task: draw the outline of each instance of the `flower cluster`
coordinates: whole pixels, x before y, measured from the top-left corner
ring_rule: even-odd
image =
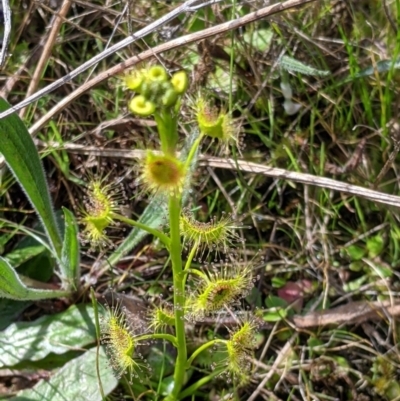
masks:
[[[125,77],[125,83],[128,89],[135,91],[138,94],[130,101],[129,106],[130,110],[134,113],[141,116],[148,116],[155,113],[157,108],[174,107],[180,96],[186,91],[188,84],[188,79],[185,71],[180,71],[176,73],[169,79],[168,75],[164,67],[156,65],[149,68],[145,68],[138,70],[134,70]]]

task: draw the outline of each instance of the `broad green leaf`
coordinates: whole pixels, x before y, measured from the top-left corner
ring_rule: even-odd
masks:
[[[22,277],[28,277],[43,283],[48,281],[53,276],[56,263],[53,254],[49,248],[48,244],[45,243],[46,239],[43,227],[38,220],[33,226],[31,230],[26,230],[26,227],[20,226],[17,231],[27,233],[17,244],[10,254],[9,252],[5,257],[13,268],[18,270],[18,274]],[[30,285],[25,282],[28,286]]]
[[[97,349],[93,348],[68,363],[48,380],[42,380],[35,385],[32,389],[23,390],[15,397],[8,400],[10,401],[91,401],[101,401],[102,399],[99,389],[99,385],[96,368]],[[109,365],[107,357],[102,347],[100,347],[98,356],[99,370],[104,393],[108,395],[114,390],[118,383]]]
[[[0,151],[3,155],[10,169],[23,189],[39,216],[45,228],[49,240],[56,255],[60,258],[61,252],[62,244],[58,228],[53,210],[50,196],[42,165],[39,156],[38,152],[30,135],[25,126],[17,114],[13,113],[5,118],[0,120]],[[0,98],[0,111],[5,111],[11,107],[4,99]]]
[[[393,276],[393,272],[392,268],[386,265],[378,263],[372,263],[368,266],[371,268],[372,274],[382,279],[386,278],[384,279],[390,278]]]
[[[22,248],[17,248],[12,251],[3,257],[12,265],[15,268],[19,266],[23,263],[29,260],[38,255],[46,250],[46,247],[43,245],[33,245],[35,246],[30,246]]]
[[[284,309],[273,309],[266,311],[263,315],[263,320],[269,322],[278,322],[286,318],[287,316],[287,311]]]
[[[27,309],[33,303],[29,301],[24,302],[12,300],[11,299],[1,298],[0,301],[0,331],[7,327],[17,319],[25,309]]]
[[[400,67],[400,58],[398,58],[394,60],[383,60],[379,61],[374,65],[366,68],[357,73],[352,77],[348,77],[347,80],[351,80],[354,78],[358,78],[362,77],[371,76],[375,74],[375,72],[381,73],[390,71],[392,69],[399,69]]]
[[[52,278],[54,274],[55,261],[50,252],[46,248],[46,251],[41,253],[19,266],[17,270],[20,277],[25,277],[44,283],[48,282]],[[34,283],[31,285],[27,282],[23,280],[27,286],[35,287]]]
[[[297,72],[301,74],[315,76],[326,76],[330,74],[330,71],[316,69],[297,60],[291,57],[285,55],[280,58],[279,63],[280,67],[288,71]]]
[[[229,70],[223,68],[217,67],[214,72],[210,75],[207,86],[212,89],[219,91],[223,91],[228,93],[231,88],[234,93],[237,89],[237,79],[231,74]]]
[[[80,259],[78,235],[78,228],[76,220],[73,214],[68,209],[64,208],[63,209],[65,220],[65,224],[64,237],[61,260],[61,268],[63,276],[65,277],[70,289],[77,290],[79,282],[80,270],[79,271]]]
[[[0,258],[0,297],[8,298],[10,299],[27,301],[28,300],[36,300],[68,296],[70,293],[66,291],[56,290],[46,290],[30,288],[26,286],[13,268],[4,258]]]
[[[280,297],[270,295],[266,298],[265,303],[268,308],[263,315],[263,320],[270,322],[276,322],[281,320],[287,317],[287,309],[288,303]]]
[[[61,354],[71,350],[76,350],[95,342],[96,338],[93,309],[91,305],[74,305],[67,310],[61,313],[49,316],[44,316],[33,322],[20,322],[10,325],[7,329],[0,333],[0,367],[10,367],[24,361],[35,361],[43,359],[50,353]]]
[[[283,299],[277,296],[270,295],[265,299],[265,303],[268,308],[286,308],[288,305],[288,303]]]
[[[367,282],[368,280],[368,275],[363,275],[355,280],[351,281],[348,282],[343,285],[343,290],[346,292],[354,292],[359,290],[361,286]]]

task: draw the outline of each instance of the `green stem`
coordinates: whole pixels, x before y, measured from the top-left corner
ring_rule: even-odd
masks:
[[[163,108],[160,112],[155,114],[155,118],[159,135],[160,136],[161,148],[164,154],[174,155],[176,150],[176,145],[178,140],[177,127],[177,120],[176,115],[173,109],[167,108],[168,109]]]
[[[189,387],[184,390],[180,395],[179,399],[183,399],[187,397],[193,396],[196,391],[203,386],[219,375],[225,371],[223,370],[216,370],[214,371],[208,375],[202,378]]]
[[[200,144],[200,143],[204,136],[201,132],[198,137],[193,144],[187,157],[185,164],[185,168],[188,170],[190,167],[193,159]]]
[[[142,336],[135,337],[135,341],[139,341],[157,339],[162,339],[170,342],[173,346],[177,347],[177,344],[176,337],[172,335],[163,333],[151,333],[153,334],[140,335]]]
[[[204,279],[208,278],[207,277],[205,273],[197,269],[187,269],[189,270],[185,270],[186,275],[187,274],[191,273],[199,276]]]
[[[187,350],[186,345],[186,339],[184,315],[185,301],[185,293],[184,276],[182,262],[182,249],[180,231],[181,198],[177,196],[171,196],[169,200],[170,237],[170,255],[172,264],[173,274],[174,302],[175,324],[175,330],[177,345],[177,355],[174,376],[174,386],[171,394],[168,399],[173,400],[177,400],[183,385],[186,371]]]
[[[216,344],[221,343],[226,344],[227,342],[226,340],[220,339],[214,339],[216,340],[212,340],[200,346],[200,347],[196,349],[187,361],[186,364],[186,369],[189,369],[192,363],[197,356],[202,352],[208,348],[215,345]]]
[[[193,259],[196,254],[198,247],[198,242],[196,242],[192,248],[189,255],[185,265],[184,271],[186,271],[191,268],[190,267]]]
[[[121,215],[116,213],[112,213],[111,217],[116,220],[118,220],[125,223],[130,225],[135,226],[153,235],[159,239],[168,249],[170,245],[170,238],[166,235],[158,230],[150,227],[137,221],[127,218]]]

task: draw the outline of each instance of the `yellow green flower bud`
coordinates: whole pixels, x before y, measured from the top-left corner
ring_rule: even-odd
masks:
[[[148,100],[142,95],[137,95],[131,100],[129,104],[129,108],[133,113],[138,115],[144,117],[148,116],[154,113],[156,108],[154,103]]]
[[[171,79],[171,84],[172,84],[174,88],[176,93],[181,95],[182,94],[187,90],[188,86],[188,77],[185,71],[180,71],[175,73],[174,73]]]
[[[124,77],[125,84],[127,88],[135,91],[139,91],[140,87],[142,84],[144,79],[144,75],[142,70],[134,70]]]
[[[153,81],[164,82],[168,80],[168,75],[164,67],[160,65],[156,65],[151,67],[150,67],[147,72],[147,77],[145,77],[151,81]]]
[[[177,100],[178,100],[178,96],[177,92],[173,89],[172,88],[168,90],[164,94],[161,99],[163,106],[170,107],[176,104]]]

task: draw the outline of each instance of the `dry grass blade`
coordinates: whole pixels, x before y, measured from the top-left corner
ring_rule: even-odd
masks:
[[[294,342],[298,335],[299,334],[295,333],[291,337],[282,348],[279,352],[271,368],[260,383],[257,388],[248,399],[248,401],[252,401],[256,399],[256,398],[269,380],[270,380],[278,368],[284,361],[287,357],[292,348]]]
[[[4,19],[4,30],[2,44],[2,48],[0,54],[0,67],[3,65],[5,60],[7,56],[7,52],[11,31],[11,12],[8,0],[2,0],[2,4]]]
[[[53,20],[51,24],[51,29],[49,33],[45,44],[44,44],[42,53],[36,67],[29,86],[26,93],[26,98],[29,98],[36,90],[39,84],[40,80],[49,58],[51,54],[52,49],[64,19],[68,12],[72,4],[70,0],[65,0],[60,7],[60,9],[57,14],[54,15]],[[19,114],[21,119],[24,117],[26,109],[22,109]]]
[[[238,161],[231,159],[224,159],[212,157],[207,159],[206,164],[216,167],[227,169],[233,169],[240,168],[242,171],[265,175],[276,178],[280,178],[292,181],[338,191],[344,193],[362,197],[379,203],[400,207],[400,197],[345,183],[332,179],[308,174],[289,171],[284,169],[266,166],[255,163],[238,160]]]
[[[336,191],[346,194],[363,197],[371,201],[393,206],[400,207],[400,196],[388,194],[328,178],[305,173],[301,173],[268,166],[243,160],[226,159],[217,157],[210,157],[202,154],[199,158],[200,164],[203,166],[234,170],[238,169],[244,172],[259,174],[275,178],[283,179]],[[134,159],[144,157],[146,151],[140,150],[102,149],[73,144],[64,144],[62,148],[74,153],[105,157],[112,157],[122,159]],[[50,144],[55,147],[60,147],[57,143]]]

